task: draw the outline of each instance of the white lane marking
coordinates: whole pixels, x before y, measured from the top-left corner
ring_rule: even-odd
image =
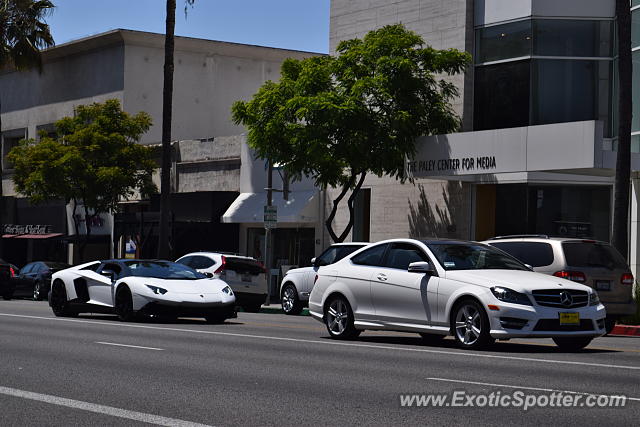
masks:
[[[104,325],[115,327],[123,327],[144,329],[161,330],[176,332],[183,332],[212,335],[280,341],[348,347],[369,348],[421,353],[438,354],[476,358],[499,359],[506,360],[523,361],[539,363],[584,366],[602,368],[633,370],[640,371],[640,366],[636,366],[605,364],[586,362],[546,359],[531,358],[485,354],[474,352],[459,352],[429,349],[396,347],[381,345],[339,342],[331,340],[308,340],[295,338],[268,336],[215,331],[208,331],[179,328],[169,328],[145,325],[138,325],[115,322],[101,322],[97,321],[73,319],[23,315],[0,313],[0,316],[24,318],[42,320]]]
[[[32,392],[0,386],[0,394],[47,403],[60,406],[101,414],[163,426],[198,427],[207,427],[207,424],[200,424],[178,419],[169,418],[151,414],[102,405],[50,395]]]
[[[566,394],[587,395],[601,396],[605,396],[609,397],[613,395],[609,395],[596,393],[581,392],[564,390],[557,389],[541,388],[524,386],[520,386],[500,384],[480,382],[461,380],[431,377],[426,380],[457,383],[486,386],[503,388],[507,388],[527,390],[546,392],[558,392]],[[640,398],[626,397],[627,400],[636,401],[640,401]]]
[[[140,349],[153,350],[158,351],[162,351],[165,350],[160,348],[148,347],[140,346],[123,344],[106,342],[94,342],[97,344],[115,346],[133,348]]]

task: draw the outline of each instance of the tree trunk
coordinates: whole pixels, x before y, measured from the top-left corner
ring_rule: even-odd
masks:
[[[170,258],[169,236],[169,220],[170,210],[171,182],[170,178],[172,154],[171,143],[172,103],[173,93],[174,55],[174,40],[175,20],[176,0],[167,0],[166,5],[166,24],[165,47],[164,79],[163,96],[162,141],[161,182],[160,213],[158,254],[158,258],[162,259],[166,259]]]
[[[342,243],[346,238],[352,229],[354,222],[354,203],[359,191],[363,184],[366,177],[366,172],[362,172],[356,184],[357,173],[353,172],[349,182],[344,185],[341,192],[333,202],[332,209],[325,223],[330,236],[335,243]],[[349,190],[354,184],[355,182],[355,186],[348,199],[347,203],[349,211],[349,222],[339,237],[335,232],[332,223],[336,215],[338,206]]]
[[[86,205],[85,206],[83,200],[84,215],[85,223],[85,235],[80,246],[79,251],[81,262],[85,262],[85,253],[91,233],[91,228],[90,221],[92,217],[89,214],[88,209]]]
[[[616,6],[618,41],[618,75],[619,79],[618,102],[618,114],[619,120],[617,154],[614,193],[613,228],[612,245],[628,260],[628,237],[630,182],[630,149],[632,110],[632,68],[631,45],[631,20],[630,5],[628,0],[616,0]]]

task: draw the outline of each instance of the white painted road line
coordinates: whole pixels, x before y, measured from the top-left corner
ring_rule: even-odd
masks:
[[[153,350],[158,351],[162,351],[165,350],[160,348],[148,347],[140,346],[123,344],[106,342],[94,342],[97,344],[114,346],[140,349]]]
[[[128,324],[116,322],[105,322],[86,320],[23,315],[0,313],[0,316],[23,318],[59,322],[66,322],[99,325],[104,326],[159,330],[211,335],[289,342],[294,342],[306,344],[317,344],[325,346],[331,346],[365,348],[379,349],[406,352],[436,354],[473,358],[481,358],[533,362],[537,363],[582,366],[600,368],[604,368],[640,371],[640,366],[604,364],[597,363],[563,360],[545,359],[485,354],[473,351],[467,352],[414,348],[397,347],[382,345],[340,342],[331,340],[310,340],[294,338],[257,335],[215,331],[196,330],[181,328],[170,328],[145,325]]]
[[[107,406],[45,394],[36,393],[17,389],[0,386],[0,394],[26,399],[43,402],[49,404],[101,414],[163,426],[198,427],[206,427],[209,425],[196,423],[183,420],[164,417],[156,415]]]
[[[456,383],[474,385],[478,385],[494,387],[501,388],[509,388],[516,389],[537,391],[546,392],[557,392],[567,394],[584,395],[605,396],[609,397],[613,396],[599,393],[593,393],[572,391],[555,389],[541,388],[524,386],[520,386],[500,384],[480,382],[462,380],[439,378],[432,377],[427,379],[427,380]],[[640,398],[626,397],[627,400],[636,401],[640,401]]]

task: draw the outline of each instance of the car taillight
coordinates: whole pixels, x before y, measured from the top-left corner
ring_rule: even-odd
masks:
[[[10,267],[10,271],[11,277],[15,277],[16,276],[15,271],[12,267]]]
[[[579,283],[585,283],[586,281],[586,277],[584,273],[576,271],[566,271],[562,270],[564,271],[560,271],[553,273],[554,276],[573,281]]]
[[[220,274],[225,271],[226,265],[226,258],[227,257],[223,256],[221,258],[221,264],[214,272],[214,274]]]
[[[626,285],[633,285],[634,281],[634,279],[633,275],[629,273],[626,273],[621,276],[620,283]]]

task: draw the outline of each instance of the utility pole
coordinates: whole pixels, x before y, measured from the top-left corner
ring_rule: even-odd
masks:
[[[271,241],[271,227],[265,223],[265,252],[264,250],[265,258],[265,264],[267,284],[267,294],[266,305],[270,305],[272,294],[271,271],[272,256],[271,252],[272,248]],[[273,163],[270,158],[268,161],[267,174],[267,207],[270,208],[273,202]]]

